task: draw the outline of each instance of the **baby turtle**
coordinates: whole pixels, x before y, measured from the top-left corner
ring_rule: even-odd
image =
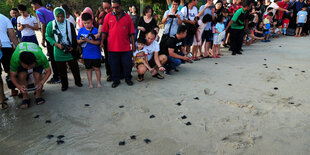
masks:
[[[274,90],[278,90],[278,87],[274,87]]]
[[[54,135],[47,135],[46,138],[50,139],[54,137]]]
[[[263,59],[266,61],[267,61],[267,59]]]
[[[228,86],[232,86],[232,84],[228,84]]]
[[[188,123],[184,123],[188,126],[192,125],[192,123],[190,122],[186,122]]]
[[[293,102],[289,102],[289,104],[294,105],[292,104],[296,104]]]
[[[278,46],[281,47],[283,46]]]
[[[219,63],[214,63],[217,64]]]
[[[288,68],[292,69],[294,68],[290,67]]]
[[[56,141],[58,145],[65,143],[63,140],[58,140]]]
[[[199,100],[199,97],[195,97],[194,100]]]
[[[280,68],[277,68],[277,70],[280,70]]]
[[[45,122],[46,124],[50,124],[51,122],[51,120],[46,120]]]
[[[176,105],[181,106],[182,105],[179,101]]]
[[[132,135],[130,138],[130,139],[135,140],[136,140],[136,135]]]
[[[60,135],[56,137],[59,139],[61,139],[65,137],[64,135]]]
[[[267,68],[268,68],[268,66],[264,67]]]
[[[40,116],[41,115],[38,115],[34,116],[34,118],[39,118]]]
[[[83,105],[86,107],[87,107],[91,106],[88,104]]]
[[[187,115],[186,117],[185,115],[180,118],[182,119],[187,119]]]
[[[152,115],[149,117],[150,119],[155,118],[155,115]]]
[[[267,66],[267,64],[262,64],[265,66]]]
[[[307,71],[302,71],[300,72],[305,73]]]
[[[144,142],[147,144],[151,143],[151,140],[149,139],[144,139]]]
[[[125,141],[120,141],[119,144],[119,146],[124,146],[126,144]]]
[[[124,108],[124,106],[122,105],[120,106],[118,107],[120,108]]]

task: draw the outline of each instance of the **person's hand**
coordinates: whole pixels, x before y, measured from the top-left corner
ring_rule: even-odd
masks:
[[[136,68],[137,66],[135,62],[133,62],[134,66],[133,64],[133,68]]]
[[[99,34],[93,35],[95,36],[95,40],[96,39],[100,38],[101,34],[97,33]]]
[[[180,15],[179,14],[175,14],[176,18],[180,18]]]
[[[27,87],[23,85],[22,85],[18,87],[17,87],[21,92],[22,94],[27,93]]]
[[[195,25],[196,23],[196,21],[190,21],[190,24]]]
[[[41,45],[44,47],[46,47],[46,43],[45,45],[46,42],[44,38],[42,38]]]
[[[284,11],[287,13],[290,13],[290,11],[288,10]]]
[[[54,44],[54,45],[61,50],[65,49],[64,48],[61,44],[57,43]]]
[[[73,47],[70,47],[70,51],[73,51],[74,50]]]
[[[136,46],[134,45],[132,45],[132,52],[135,52],[136,50]]]
[[[159,71],[163,72],[163,71],[167,70],[162,66],[160,66],[159,69]]]
[[[213,8],[211,9],[212,13],[213,15],[215,11],[215,8]]]
[[[43,85],[40,81],[40,83],[36,85],[36,90],[39,90],[43,88]]]
[[[84,38],[84,42],[90,42],[90,39],[88,38]]]
[[[140,27],[140,30],[144,32],[147,30],[143,27]]]
[[[198,43],[199,41],[200,43],[200,39],[196,39]]]
[[[104,49],[104,45],[103,40],[100,45],[100,48],[103,49]]]

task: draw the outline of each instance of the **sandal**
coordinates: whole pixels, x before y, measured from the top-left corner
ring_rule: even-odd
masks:
[[[20,107],[21,109],[25,109],[29,107],[30,107],[30,99],[24,99],[21,104]]]
[[[153,77],[159,79],[164,79],[164,77],[158,73],[152,76]]]
[[[144,74],[140,75],[138,75],[138,79],[137,80],[138,82],[142,82],[144,79]]]
[[[42,98],[36,98],[35,102],[36,102],[37,105],[40,105],[45,103],[45,100]]]
[[[1,107],[0,110],[3,110],[8,108],[8,104],[6,102],[2,102],[1,104],[0,102]]]

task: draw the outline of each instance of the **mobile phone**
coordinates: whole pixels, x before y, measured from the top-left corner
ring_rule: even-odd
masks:
[[[28,88],[27,91],[32,91],[36,90],[36,87],[32,87],[34,88]]]
[[[169,15],[169,18],[176,18],[176,15]]]

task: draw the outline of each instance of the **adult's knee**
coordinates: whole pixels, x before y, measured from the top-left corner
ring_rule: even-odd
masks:
[[[144,74],[147,70],[147,69],[144,65],[140,64],[138,67],[138,71],[137,69],[138,73],[139,74]]]

